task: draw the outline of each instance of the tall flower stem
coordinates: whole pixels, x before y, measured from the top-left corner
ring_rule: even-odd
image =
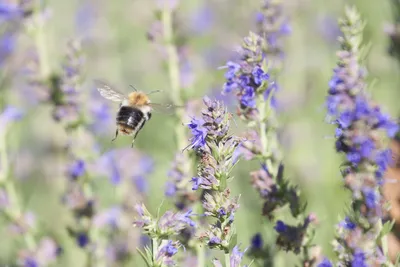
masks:
[[[7,195],[10,205],[4,209],[4,216],[12,222],[17,222],[22,215],[22,208],[20,204],[14,182],[10,178],[10,173],[9,169],[10,163],[8,158],[7,149],[7,144],[6,139],[7,133],[6,129],[2,129],[2,131],[0,134],[0,171],[0,187],[3,187]],[[33,234],[28,230],[24,235],[24,240],[27,248],[32,251],[36,248],[36,242]]]
[[[162,11],[162,21],[164,33],[164,44],[166,48],[167,54],[167,59],[168,71],[171,88],[171,97],[174,105],[178,106],[178,107],[182,106],[183,102],[181,90],[182,90],[180,81],[179,60],[177,49],[174,43],[174,37],[172,15],[172,11],[170,8],[166,7]],[[183,149],[186,145],[187,135],[184,127],[181,127],[179,121],[175,129],[176,136],[176,140],[178,148]],[[176,116],[180,122],[184,121],[184,110],[180,108],[176,109]]]
[[[50,69],[48,55],[48,48],[46,44],[46,40],[45,25],[43,17],[43,7],[44,5],[42,0],[37,0],[36,3],[35,17],[36,27],[34,35],[35,35],[35,39],[37,51],[39,59],[40,73],[41,79],[45,80],[49,78],[50,73]]]
[[[197,249],[197,265],[198,267],[202,267],[205,266],[205,248],[203,244],[198,244]]]
[[[158,239],[156,238],[152,238],[152,247],[153,263],[157,262],[156,261],[156,257],[158,252]]]
[[[165,46],[167,57],[168,75],[171,88],[171,99],[174,105],[177,106],[176,113],[177,122],[175,126],[176,144],[179,151],[186,147],[188,138],[188,134],[184,126],[182,128],[182,122],[185,121],[185,111],[183,107],[185,101],[182,96],[183,94],[183,88],[181,82],[180,63],[178,51],[175,41],[175,36],[173,24],[173,16],[174,8],[170,7],[166,4],[161,12],[161,22],[163,26],[163,45]],[[185,152],[182,156],[182,165],[180,166],[182,173],[192,175],[192,166],[188,155]],[[195,248],[198,260],[198,267],[202,267],[205,266],[205,249],[198,243]],[[194,208],[195,212],[200,214],[202,211],[202,207],[201,202],[198,202]],[[183,181],[183,187],[188,186],[190,181],[189,177],[185,177],[188,181]]]
[[[230,264],[230,253],[225,253],[225,266],[227,267],[231,267]]]

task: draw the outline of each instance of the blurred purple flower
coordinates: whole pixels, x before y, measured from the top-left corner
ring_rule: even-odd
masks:
[[[71,179],[75,180],[81,176],[82,176],[85,174],[86,170],[86,165],[84,161],[79,159],[79,160],[74,161],[68,169],[68,174]]]
[[[83,233],[79,233],[76,237],[76,240],[77,244],[81,247],[86,247],[89,243],[89,237],[87,233],[81,232]]]
[[[335,149],[346,156],[346,169],[343,173],[345,184],[352,194],[352,202],[350,206],[349,214],[354,214],[358,216],[347,216],[344,221],[339,223],[337,229],[337,235],[334,246],[339,258],[339,265],[346,264],[361,267],[372,265],[379,265],[386,261],[379,246],[379,241],[380,230],[377,226],[382,219],[383,213],[384,200],[380,192],[384,174],[391,163],[391,152],[383,140],[393,138],[400,127],[387,114],[383,113],[378,105],[372,101],[367,90],[367,71],[363,64],[363,59],[359,51],[363,49],[361,41],[364,24],[356,8],[346,8],[345,17],[341,20],[340,24],[343,35],[339,41],[342,49],[337,53],[338,59],[338,64],[328,85],[328,96],[326,100],[327,112],[330,123],[337,125]]]
[[[264,244],[262,236],[260,233],[258,233],[254,235],[251,239],[251,248],[254,250],[259,250],[263,249]]]
[[[122,219],[122,208],[118,206],[115,206],[108,209],[102,211],[95,216],[93,220],[93,224],[98,227],[101,228],[107,226],[111,226],[109,227],[114,228],[118,227],[118,221]]]
[[[181,246],[179,242],[175,241],[168,240],[164,242],[163,243],[159,248],[156,255],[155,256],[156,262],[158,265],[156,266],[175,266],[176,264],[174,260],[172,258],[178,251],[179,247]]]
[[[328,260],[330,259],[325,258],[316,266],[319,267],[333,267],[332,263]]]
[[[337,41],[338,37],[342,35],[342,34],[338,25],[337,20],[334,16],[324,14],[318,17],[315,25],[316,25],[317,29],[316,29],[319,33],[325,40],[328,44],[337,44]]]
[[[89,31],[93,25],[93,21],[95,16],[95,10],[96,6],[94,4],[91,0],[83,0],[85,1],[81,1],[81,3],[78,7],[75,17],[75,22],[77,30],[80,34],[81,35],[85,36],[85,38],[90,35]]]
[[[51,99],[54,105],[53,118],[57,121],[66,120],[71,123],[79,121],[81,112],[81,98],[79,86],[80,86],[82,77],[81,78],[82,67],[84,62],[84,58],[82,55],[82,51],[81,42],[78,40],[71,40],[68,44],[68,46],[64,60],[62,64],[62,72],[59,78],[59,81],[57,85],[59,88],[52,89],[58,92],[53,92],[53,96]]]
[[[103,98],[99,95],[97,89],[93,88],[91,91],[91,100],[88,107],[88,113],[90,117],[89,129],[95,133],[96,135],[100,134],[101,135],[109,135],[111,130],[115,125],[115,120],[114,113],[109,103]]]
[[[23,15],[23,11],[21,7],[17,4],[12,2],[6,1],[1,3],[0,4],[0,22],[3,22],[9,20],[18,18],[19,16]]]
[[[194,14],[190,15],[189,27],[192,33],[197,34],[203,34],[209,30],[212,26],[214,19],[214,14],[212,8],[208,5],[210,4],[204,4],[199,7],[195,9]]]
[[[136,176],[132,178],[135,184],[136,188],[137,189],[139,193],[144,193],[148,192],[148,183],[147,179],[143,176]]]
[[[242,259],[244,255],[244,253],[239,250],[238,246],[235,246],[232,251],[231,253],[230,260],[230,266],[233,267],[240,267]]]
[[[3,65],[9,56],[14,52],[16,43],[16,37],[14,33],[8,32],[4,32],[0,37],[0,66],[4,66]]]

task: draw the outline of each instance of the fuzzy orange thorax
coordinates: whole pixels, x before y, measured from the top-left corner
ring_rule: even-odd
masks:
[[[145,93],[139,92],[133,92],[128,95],[128,100],[131,105],[138,106],[148,105],[150,102],[149,98],[148,97]]]

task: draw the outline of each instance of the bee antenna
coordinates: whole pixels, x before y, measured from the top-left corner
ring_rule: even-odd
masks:
[[[162,92],[162,90],[156,90],[152,91],[146,94],[149,95],[155,93]]]
[[[132,85],[129,86],[136,92],[139,91]]]

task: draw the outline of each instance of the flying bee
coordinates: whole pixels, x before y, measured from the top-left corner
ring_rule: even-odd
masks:
[[[158,90],[145,93],[137,90],[132,86],[134,91],[126,95],[117,91],[107,84],[98,80],[95,80],[96,87],[102,97],[109,100],[120,103],[116,118],[116,124],[117,126],[115,136],[112,141],[116,139],[119,133],[123,135],[133,136],[131,147],[133,147],[133,144],[139,132],[145,124],[151,118],[153,109],[163,108],[164,109],[169,109],[175,107],[170,104],[159,104],[151,102],[148,96],[153,93],[160,92],[162,91]]]

